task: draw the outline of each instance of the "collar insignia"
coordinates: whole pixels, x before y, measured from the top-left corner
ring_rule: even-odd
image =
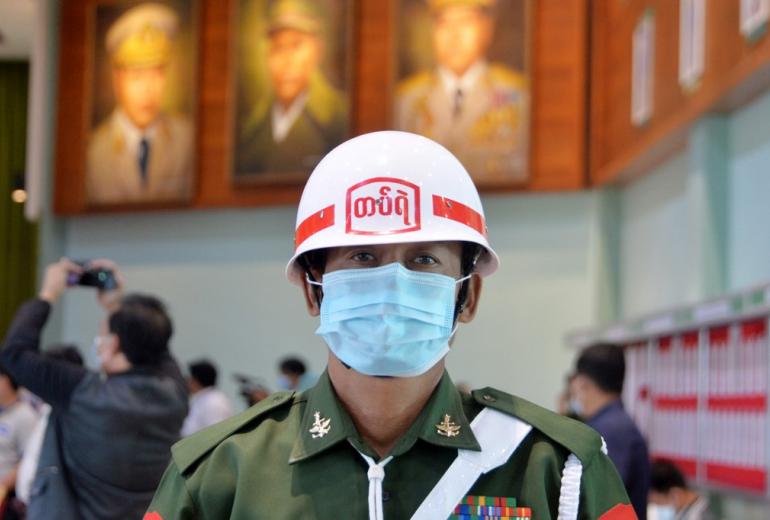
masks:
[[[451,438],[452,437],[458,436],[461,428],[461,426],[453,422],[450,415],[445,414],[442,422],[436,425],[437,430],[437,434],[447,437]]]
[[[323,438],[330,430],[330,426],[331,418],[321,418],[320,412],[316,411],[314,414],[314,421],[312,427],[308,430],[311,435],[313,439],[319,438]]]

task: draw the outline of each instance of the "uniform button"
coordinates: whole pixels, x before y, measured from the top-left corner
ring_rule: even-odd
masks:
[[[383,502],[385,502],[389,501],[391,497],[391,493],[389,491],[385,490],[383,490],[382,493],[382,498]]]
[[[495,402],[496,400],[496,398],[495,398],[489,394],[485,394],[482,396],[483,400],[484,400],[488,402]]]

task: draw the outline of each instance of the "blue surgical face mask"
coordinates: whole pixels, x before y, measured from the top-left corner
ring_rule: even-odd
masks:
[[[655,510],[655,515],[654,515],[657,520],[675,520],[677,515],[675,507],[672,505],[658,505],[653,508],[649,508]]]
[[[579,399],[572,397],[569,401],[569,409],[573,412],[580,417],[582,417],[584,412],[584,408],[582,403]]]
[[[344,363],[362,374],[377,376],[412,377],[425,373],[447,354],[453,330],[456,284],[471,277],[467,276],[459,280],[440,274],[410,271],[397,262],[376,268],[339,270],[324,275],[322,284],[308,280],[311,284],[323,286],[320,326],[315,333],[323,337],[330,349]]]
[[[285,375],[282,374],[278,376],[277,381],[277,385],[279,390],[291,390],[292,388],[292,383],[290,379]]]

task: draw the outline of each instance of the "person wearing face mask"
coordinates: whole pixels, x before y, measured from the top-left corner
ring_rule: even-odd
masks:
[[[106,312],[95,341],[100,367],[99,373],[66,361],[46,357],[39,349],[40,336],[52,307],[66,290],[69,276],[84,272],[82,266],[65,258],[47,267],[38,298],[25,303],[17,312],[0,352],[0,364],[20,383],[51,406],[36,473],[31,486],[28,516],[29,520],[56,518],[70,520],[140,518],[148,504],[168,462],[170,446],[179,439],[179,432],[187,412],[187,390],[185,381],[170,353],[168,344],[173,331],[172,324],[163,304],[155,297],[139,294],[122,295],[120,282],[116,289],[98,291],[98,300]],[[114,263],[103,260],[90,262],[89,267],[112,270],[118,283],[121,278]]]
[[[475,318],[483,280],[497,269],[499,260],[489,243],[481,201],[468,174],[454,156],[437,143],[415,134],[387,131],[361,135],[338,146],[319,163],[306,184],[298,209],[294,253],[285,270],[290,281],[299,287],[308,313],[321,319],[316,332],[328,345],[328,367],[314,387],[304,392],[279,392],[243,413],[173,446],[172,460],[144,520],[247,518],[302,519],[370,518],[424,519],[484,517],[587,519],[636,519],[617,473],[602,448],[601,437],[585,426],[491,387],[461,395],[443,364],[456,329]],[[483,358],[483,346],[477,345],[478,357]]]
[[[297,357],[288,357],[279,362],[279,369],[278,386],[279,390],[284,390],[301,391],[306,390],[313,386],[317,380],[318,376],[307,371],[305,363]]]
[[[660,459],[653,462],[651,466],[651,472],[649,502],[654,506],[656,520],[717,520],[717,515],[711,510],[708,498],[699,494],[688,486],[684,476],[677,466],[669,460]]]
[[[622,478],[637,515],[641,519],[646,518],[646,508],[649,485],[650,464],[647,444],[639,429],[625,410],[621,398],[625,373],[625,360],[622,347],[614,344],[595,344],[584,349],[578,357],[574,374],[570,380],[570,408],[584,420],[586,424],[597,431],[606,442],[609,455]]]

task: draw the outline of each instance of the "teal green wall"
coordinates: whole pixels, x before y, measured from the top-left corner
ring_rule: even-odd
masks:
[[[313,334],[318,322],[307,315],[299,289],[288,283],[282,272],[292,251],[294,208],[280,208],[68,218],[65,222],[64,254],[76,258],[109,257],[120,262],[130,289],[160,294],[168,302],[177,326],[172,348],[185,361],[206,354],[220,363],[226,390],[236,395],[228,374],[237,371],[251,373],[274,385],[276,361],[287,354],[302,354],[319,371],[325,364],[326,346]],[[485,281],[478,318],[468,326],[460,326],[448,363],[454,379],[476,387],[494,385],[551,407],[573,354],[562,346],[564,332],[594,321],[592,260],[589,252],[596,235],[592,217],[596,196],[591,192],[564,195],[485,198],[491,241],[503,260],[499,271]],[[96,333],[98,312],[92,290],[74,289],[62,300],[63,324],[58,332],[66,339],[87,347]]]

